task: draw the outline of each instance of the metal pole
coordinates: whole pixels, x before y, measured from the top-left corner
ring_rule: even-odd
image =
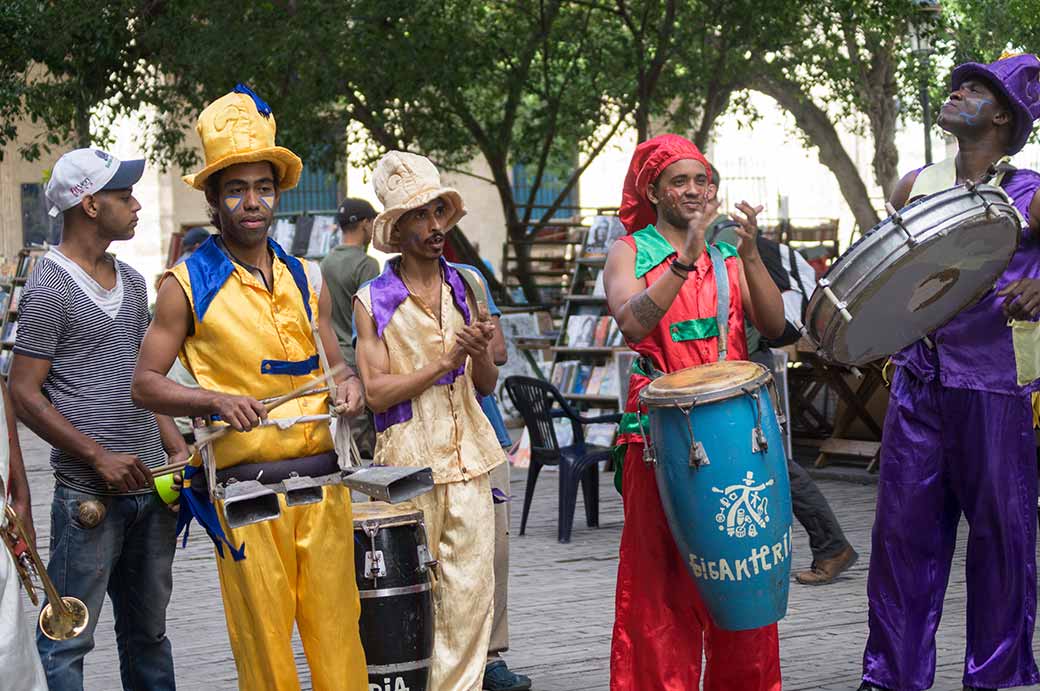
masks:
[[[932,150],[930,134],[931,118],[929,92],[929,87],[927,77],[929,69],[929,57],[927,52],[923,52],[921,57],[922,67],[922,75],[920,93],[922,108],[924,132],[924,143],[925,161],[926,165],[932,164]]]

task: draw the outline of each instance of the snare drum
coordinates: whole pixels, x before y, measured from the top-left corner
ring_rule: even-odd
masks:
[[[435,563],[429,555],[422,512],[379,502],[359,502],[353,504],[356,576],[361,598],[360,634],[366,657],[370,690],[407,688],[416,691],[426,691],[434,639],[434,621],[430,569]]]
[[[991,287],[1009,263],[1020,241],[1021,219],[1002,188],[996,186],[965,184],[921,198],[873,228],[843,254],[818,283],[806,309],[806,328],[824,359],[857,366],[896,353],[947,323],[962,310],[975,304]]]
[[[753,629],[776,622],[786,614],[791,560],[791,501],[783,437],[770,393],[773,378],[765,367],[748,361],[724,361],[682,370],[653,380],[640,394],[641,405],[648,409],[649,430],[643,430],[650,462],[654,463],[660,498],[674,538],[702,598],[716,625],[725,630]]]

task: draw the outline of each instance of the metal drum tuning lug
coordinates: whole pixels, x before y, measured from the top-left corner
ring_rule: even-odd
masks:
[[[828,279],[823,278],[818,281],[818,286],[827,298],[839,312],[846,322],[851,322],[853,317],[847,309],[847,303],[839,299],[830,287],[830,283]]]

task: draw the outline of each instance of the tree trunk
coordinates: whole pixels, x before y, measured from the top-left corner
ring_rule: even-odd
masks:
[[[863,85],[865,93],[873,96],[867,101],[871,104],[867,113],[874,141],[874,154],[872,163],[876,181],[883,191],[885,199],[890,198],[899,177],[899,159],[895,141],[898,112],[898,86],[895,70],[895,58],[885,44],[879,44],[873,60],[873,67],[869,74],[871,83]]]
[[[87,148],[91,146],[90,117],[90,107],[82,104],[77,107],[75,119],[75,135],[78,148]]]
[[[709,96],[705,102],[699,125],[693,136],[693,142],[701,151],[705,151],[711,135],[715,121],[728,109],[730,97],[735,88],[731,85],[721,86],[713,84],[709,91]]]
[[[775,75],[756,75],[749,81],[749,87],[771,97],[793,116],[798,126],[818,149],[820,161],[831,170],[838,182],[843,196],[848,204],[861,233],[876,225],[879,219],[871,201],[866,187],[854,163],[842,145],[837,132],[827,113],[814,104],[801,90],[797,83]]]
[[[508,167],[505,157],[484,151],[484,157],[489,166],[496,189],[499,195],[506,222],[507,239],[513,242],[517,257],[516,273],[526,300],[531,304],[541,304],[540,292],[531,274],[530,247],[526,242],[530,240],[526,225],[519,217],[508,172]]]

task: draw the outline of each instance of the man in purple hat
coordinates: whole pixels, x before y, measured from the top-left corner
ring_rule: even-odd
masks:
[[[1024,220],[1021,244],[993,290],[938,330],[928,340],[915,343],[891,358],[896,367],[884,430],[868,586],[870,631],[864,655],[863,691],[928,689],[933,684],[936,654],[935,643],[961,512],[969,523],[966,572],[968,595],[964,689],[982,690],[1036,684],[1040,679],[1032,648],[1036,603],[1037,470],[1030,398],[1038,383],[1019,385],[1009,318],[1035,320],[1040,311],[1040,173],[1011,167],[1007,160],[1024,146],[1040,113],[1040,59],[1025,54],[1006,57],[988,65],[967,62],[953,70],[950,97],[939,112],[938,125],[958,139],[959,151],[955,158],[908,173],[899,183],[890,200],[896,209],[919,197],[999,172],[991,181],[1005,190]]]

